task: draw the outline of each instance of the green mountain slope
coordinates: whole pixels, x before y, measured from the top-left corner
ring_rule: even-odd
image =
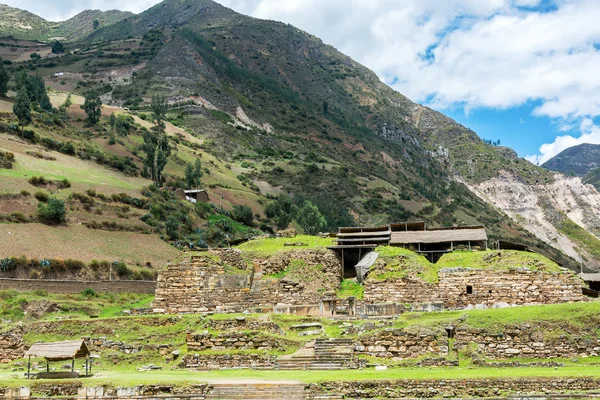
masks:
[[[100,89],[105,103],[127,107],[140,117],[145,117],[150,99],[155,93],[166,96],[172,104],[170,119],[186,130],[187,139],[181,140],[167,167],[171,176],[181,176],[186,163],[194,160],[202,148],[212,185],[234,204],[248,202],[259,215],[273,194],[287,193],[300,203],[306,198],[317,204],[327,219],[329,230],[348,224],[377,224],[410,219],[423,219],[433,225],[484,224],[492,240],[501,238],[525,243],[568,266],[574,261],[562,256],[552,243],[542,241],[524,229],[522,224],[474,193],[472,187],[498,177],[502,171],[529,185],[552,183],[552,173],[517,157],[511,149],[488,145],[474,133],[441,114],[412,102],[386,85],[371,71],[317,38],[290,25],[243,16],[209,0],[167,0],[136,16],[93,31],[74,52],[51,60],[29,61],[54,89],[69,87],[81,94],[91,88]],[[133,159],[143,154],[129,138],[119,150]],[[82,142],[106,140],[106,132],[97,131],[90,137],[76,136]],[[64,72],[63,84],[53,76],[58,72]],[[104,146],[106,152],[117,152],[116,147]]]

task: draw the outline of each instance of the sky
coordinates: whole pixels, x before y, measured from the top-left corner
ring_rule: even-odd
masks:
[[[566,148],[583,143],[600,143],[600,15],[600,1],[596,0],[217,0],[222,4],[246,15],[289,23],[317,36],[376,72],[381,80],[412,100],[443,112],[476,132],[484,139],[499,140],[534,163],[543,163]],[[26,9],[50,20],[64,20],[85,9],[119,9],[140,13],[160,0],[44,0],[0,0],[12,6]]]

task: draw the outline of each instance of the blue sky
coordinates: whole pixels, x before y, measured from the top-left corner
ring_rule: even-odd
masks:
[[[247,15],[290,23],[320,38],[375,71],[382,80],[412,100],[440,110],[478,133],[482,138],[499,140],[533,162],[543,162],[568,147],[582,143],[600,143],[600,129],[597,125],[600,107],[600,1],[594,0],[216,0],[224,5]],[[88,0],[84,2],[77,0],[3,0],[10,5],[26,9],[51,20],[65,19],[86,8],[127,10],[140,13],[160,0]]]

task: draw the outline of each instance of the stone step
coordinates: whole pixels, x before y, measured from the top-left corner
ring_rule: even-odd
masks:
[[[240,399],[249,400],[305,400],[306,396],[305,389],[303,384],[279,384],[275,383],[269,384],[213,384],[211,392],[206,397],[207,400],[236,400]]]

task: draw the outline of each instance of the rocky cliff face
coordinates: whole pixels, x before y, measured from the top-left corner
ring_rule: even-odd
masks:
[[[467,184],[473,192],[503,211],[542,241],[560,250],[574,259],[579,261],[582,256],[586,267],[596,270],[600,270],[600,261],[594,253],[593,243],[597,238],[600,226],[600,194],[593,186],[582,183],[580,178],[555,174],[553,182],[541,184],[528,184],[519,177],[505,171],[501,171],[498,177],[478,184]],[[574,223],[587,230],[590,236],[585,240],[568,228]]]

